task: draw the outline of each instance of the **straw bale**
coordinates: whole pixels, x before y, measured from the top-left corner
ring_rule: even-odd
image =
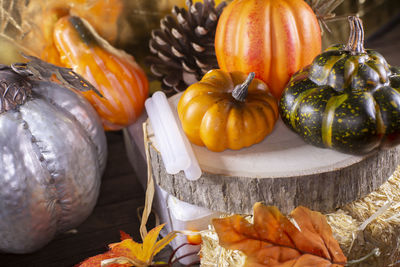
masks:
[[[338,241],[343,251],[349,260],[360,259],[378,247],[380,254],[377,256],[372,256],[355,266],[365,267],[373,266],[377,267],[400,266],[400,165],[390,178],[377,190],[363,198],[346,205],[334,213],[326,214],[327,220],[332,228],[333,234]],[[218,245],[218,238],[211,225],[210,229],[202,233],[203,243],[201,250],[201,266],[242,266],[245,260],[245,255],[239,251],[226,250]]]

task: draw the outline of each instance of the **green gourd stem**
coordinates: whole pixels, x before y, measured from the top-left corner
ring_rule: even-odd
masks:
[[[348,43],[346,47],[346,50],[351,51],[349,52],[353,55],[362,54],[366,52],[364,48],[364,32],[362,22],[360,18],[356,16],[349,16],[348,18],[350,25],[350,35]]]
[[[84,23],[84,21],[79,17],[75,16],[71,16],[69,19],[69,21],[79,35],[80,39],[87,45],[89,46],[94,44],[96,43],[96,39],[91,30],[89,28],[88,30],[88,25]]]
[[[251,71],[245,81],[241,84],[237,85],[232,92],[232,95],[235,100],[242,102],[244,102],[248,94],[248,87],[255,77],[255,73]]]

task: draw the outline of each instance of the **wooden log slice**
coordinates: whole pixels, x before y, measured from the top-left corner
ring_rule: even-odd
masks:
[[[400,162],[400,146],[386,150],[379,150],[367,155],[361,156],[348,155],[328,149],[322,149],[307,144],[299,137],[292,132],[279,120],[273,132],[260,143],[241,150],[227,150],[223,152],[212,152],[204,147],[192,146],[203,173],[202,177],[196,181],[190,181],[186,179],[183,172],[173,175],[167,173],[158,150],[149,121],[147,122],[148,136],[145,136],[145,142],[149,142],[149,148],[151,164],[154,179],[159,186],[180,200],[216,211],[251,214],[253,204],[258,201],[262,201],[269,205],[276,205],[282,212],[287,213],[299,205],[323,212],[329,212],[360,198],[375,190],[388,179]],[[174,108],[176,117],[176,106],[181,94],[170,97],[170,104]]]

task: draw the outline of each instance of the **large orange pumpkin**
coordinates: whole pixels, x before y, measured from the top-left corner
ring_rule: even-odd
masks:
[[[105,130],[118,130],[131,124],[138,118],[144,107],[144,102],[148,95],[148,82],[144,72],[135,61],[133,57],[120,50],[114,48],[98,35],[88,23],[78,17],[70,16],[65,16],[58,20],[54,27],[54,43],[59,53],[62,65],[69,67],[84,77],[98,89],[103,96],[103,98],[91,91],[83,92],[84,95],[94,107],[102,119]]]
[[[218,63],[220,68],[227,71],[256,72],[256,77],[267,83],[274,96],[279,98],[283,89],[291,76],[299,69],[311,63],[315,56],[321,52],[321,37],[319,25],[316,17],[311,8],[302,0],[235,0],[226,7],[220,17],[216,31],[215,46]]]

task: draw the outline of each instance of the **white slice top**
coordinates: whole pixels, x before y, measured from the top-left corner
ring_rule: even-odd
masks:
[[[213,152],[204,147],[197,146],[192,144],[193,149],[202,170],[206,172],[231,176],[239,176],[255,178],[272,178],[298,176],[322,173],[343,168],[354,164],[362,160],[367,156],[357,156],[345,154],[328,149],[323,149],[307,144],[298,136],[288,128],[284,124],[279,118],[272,133],[265,138],[262,142],[240,150],[226,150],[222,152]],[[169,99],[171,105],[174,110],[174,115],[177,116],[176,108],[181,94],[177,94]],[[155,140],[152,138],[153,145]]]

